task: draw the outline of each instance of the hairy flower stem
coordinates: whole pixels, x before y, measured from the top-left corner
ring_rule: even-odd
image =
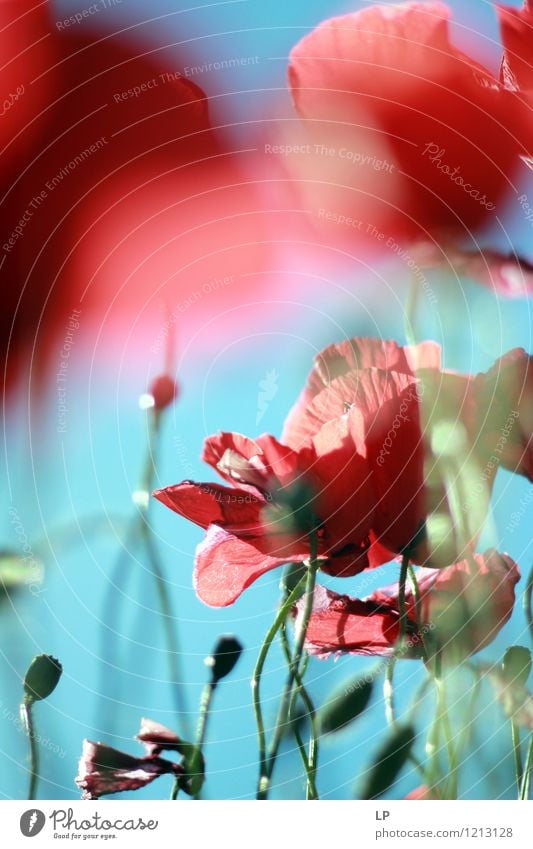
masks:
[[[529,800],[530,790],[531,774],[533,770],[533,735],[531,735],[523,776],[522,783],[519,796],[519,800]]]
[[[191,777],[194,783],[198,783],[199,787],[193,794],[195,800],[201,799],[201,786],[203,780],[202,754],[204,746],[207,728],[207,724],[212,702],[216,687],[216,682],[209,681],[204,687],[200,701],[198,721],[194,749],[189,760],[189,768]],[[174,783],[170,798],[172,800],[178,799],[179,785],[179,779],[177,778]]]
[[[292,607],[300,597],[306,581],[306,576],[304,576],[279,608],[275,619],[267,633],[261,647],[255,667],[251,684],[252,686],[254,710],[258,735],[260,781],[266,774],[267,765],[266,744],[266,738],[260,694],[261,677],[269,650],[278,632],[284,623]]]
[[[33,706],[32,700],[28,699],[24,699],[20,706],[20,713],[21,721],[28,737],[30,752],[30,776],[28,794],[28,800],[36,800],[36,796],[39,777],[39,753],[32,710]]]
[[[184,732],[187,735],[187,709],[182,686],[183,676],[180,664],[179,642],[175,627],[176,621],[161,562],[149,521],[150,499],[146,505],[139,505],[137,513],[132,519],[126,538],[125,548],[119,557],[104,602],[103,617],[103,627],[109,621],[119,619],[119,608],[116,591],[116,586],[123,584],[124,562],[129,555],[130,548],[134,548],[138,542],[143,544],[154,578],[166,647],[166,656],[174,706]],[[149,424],[148,445],[140,485],[141,491],[146,494],[148,500],[154,486],[156,471],[156,457],[160,439],[162,416],[161,411],[153,410],[149,414]],[[103,669],[111,668],[112,664],[108,662]],[[105,639],[104,643],[108,644],[110,639]],[[102,690],[107,690],[105,685]]]
[[[533,566],[529,574],[526,587],[524,591],[523,602],[524,610],[531,640],[533,641],[533,611],[532,607],[533,601]]]
[[[521,746],[519,727],[515,721],[511,720],[511,725],[512,741],[514,758],[516,779],[518,795],[518,799],[520,799],[523,779],[523,770]]]
[[[262,774],[260,776],[257,794],[257,799],[262,800],[267,799],[270,787],[270,783],[282,739],[286,729],[293,687],[300,668],[307,631],[313,607],[314,592],[318,567],[316,534],[312,533],[310,537],[311,556],[307,564],[303,612],[299,624],[288,675],[281,701],[273,736]]]
[[[305,746],[297,726],[293,726],[293,733],[300,752],[302,763],[306,772],[306,800],[319,800],[316,784],[316,775],[318,759],[318,732],[315,707],[309,694],[303,683],[308,657],[304,661],[301,669],[295,677],[296,687],[293,693],[289,710],[289,721],[298,699],[300,697],[306,709],[311,728],[309,742],[309,750],[306,754]],[[280,632],[282,647],[287,664],[290,669],[291,653],[286,631],[286,623],[283,623]]]

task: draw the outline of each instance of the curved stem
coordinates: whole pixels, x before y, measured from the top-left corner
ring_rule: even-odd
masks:
[[[304,648],[305,640],[313,606],[314,592],[318,567],[316,534],[312,534],[310,538],[311,542],[311,555],[307,568],[303,610],[297,633],[293,654],[288,676],[282,696],[273,737],[266,762],[266,769],[260,779],[257,795],[257,798],[262,800],[267,798],[271,779],[280,746],[286,726],[292,691],[296,676],[299,671]]]
[[[183,674],[181,669],[179,644],[174,626],[175,618],[170,597],[156,545],[146,520],[143,524],[143,536],[153,575],[154,575],[166,645],[166,653],[170,679],[173,685],[172,690],[175,709],[182,719],[181,726],[187,729],[187,709],[182,688]]]
[[[21,720],[28,736],[30,751],[30,777],[28,793],[28,800],[36,800],[37,788],[39,777],[39,752],[36,737],[32,708],[34,703],[29,700],[24,700],[20,707]]]
[[[519,800],[521,794],[523,778],[523,769],[520,736],[520,731],[518,726],[515,721],[511,720],[512,741],[515,767],[516,780]]]
[[[399,600],[400,622],[400,630],[397,644],[401,651],[403,646],[403,642],[407,633],[408,621],[406,599],[406,587],[409,565],[409,556],[404,554],[402,558],[401,565],[399,583]]]
[[[531,773],[533,769],[533,734],[530,739],[522,783],[519,799],[522,800],[529,800],[530,790]]]
[[[303,683],[308,657],[307,657],[302,665],[301,671],[296,676],[296,688],[293,693],[289,710],[289,719],[299,696],[307,710],[307,714],[310,722],[311,730],[309,742],[309,754],[306,753],[304,744],[298,729],[293,726],[293,731],[300,753],[307,778],[306,796],[307,800],[319,800],[316,784],[316,776],[318,757],[318,730],[316,722],[316,711],[311,698]],[[286,623],[283,623],[280,632],[283,651],[289,668],[291,661],[291,654],[286,632]]]
[[[166,655],[174,705],[184,731],[187,737],[187,712],[185,698],[182,688],[183,677],[180,665],[179,641],[174,625],[176,618],[173,614],[172,605],[159,556],[148,519],[150,503],[149,499],[146,505],[140,506],[131,521],[127,535],[124,548],[117,559],[115,568],[105,596],[102,618],[103,628],[109,621],[120,622],[120,601],[122,595],[115,592],[117,584],[123,586],[124,569],[124,564],[129,556],[129,550],[134,547],[140,538],[144,543],[155,582],[166,647]],[[161,429],[162,416],[160,411],[151,411],[149,422],[148,444],[140,481],[141,490],[149,497],[154,485],[156,470],[156,459]],[[102,692],[106,689],[108,668],[113,664],[108,658],[104,667]],[[103,637],[102,657],[108,654],[113,641]]]
[[[279,609],[275,619],[268,631],[262,644],[254,670],[253,677],[251,682],[255,717],[258,735],[260,781],[266,773],[266,739],[260,694],[261,677],[269,650],[277,633],[285,621],[294,603],[299,599],[306,577],[305,575],[289,595]]]
[[[523,601],[524,610],[527,622],[531,640],[533,641],[533,612],[532,608],[533,596],[533,566],[529,574],[527,584],[524,592]]]

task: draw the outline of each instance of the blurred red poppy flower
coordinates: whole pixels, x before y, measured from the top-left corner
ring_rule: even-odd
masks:
[[[418,630],[415,601],[411,588],[407,588],[406,596],[408,620],[407,642],[402,657],[420,657],[425,632],[433,645],[441,649],[447,659],[455,662],[479,651],[491,642],[512,615],[515,598],[515,585],[521,579],[518,567],[511,558],[491,549],[443,569],[418,569],[417,577],[420,594],[419,622],[423,631]],[[336,652],[359,654],[391,655],[395,648],[400,629],[399,587],[395,584],[378,590],[364,600],[350,598],[320,587],[315,592],[314,607],[307,633],[307,651],[324,657]]]
[[[143,25],[143,44],[132,40],[131,33],[98,31],[85,25],[57,28],[50,4],[21,1],[0,3],[1,43],[10,59],[0,73],[0,84],[5,96],[24,88],[6,113],[4,148],[0,162],[1,209],[4,228],[2,243],[1,358],[8,358],[8,378],[16,374],[22,353],[28,366],[32,349],[38,354],[32,365],[42,367],[56,342],[59,353],[67,319],[74,308],[81,308],[83,329],[97,311],[99,344],[119,346],[141,314],[147,314],[154,338],[161,323],[161,306],[177,314],[200,299],[210,315],[239,300],[244,275],[259,268],[266,225],[265,212],[254,191],[250,154],[211,125],[205,93],[179,71],[179,60],[169,47],[153,47],[150,24]]]
[[[531,401],[533,390],[533,358],[522,349],[513,349],[497,360],[487,374],[479,377],[476,382],[477,402],[476,407],[479,420],[479,431],[486,456],[492,458],[492,462],[516,473],[523,475],[533,482],[533,411]]]
[[[512,559],[492,549],[440,570],[422,568],[416,572],[421,599],[419,613],[422,632],[418,628],[415,601],[411,588],[407,588],[406,599],[409,624],[406,647],[404,657],[420,657],[424,633],[428,634],[432,644],[441,649],[447,659],[455,662],[477,652],[491,642],[512,614],[515,598],[515,586],[520,578],[518,566]],[[348,598],[321,587],[315,591],[314,607],[307,633],[307,651],[323,657],[338,652],[361,654],[389,655],[394,651],[399,633],[399,589],[397,584],[376,591],[364,600]]]
[[[473,231],[492,222],[513,184],[512,180],[521,163],[520,158],[533,152],[530,111],[527,101],[516,88],[530,83],[522,66],[516,69],[517,86],[506,85],[451,43],[449,32],[451,10],[441,2],[411,2],[373,6],[325,21],[292,48],[288,75],[296,109],[303,120],[308,142],[307,155],[298,157],[303,183],[311,193],[319,223],[381,248],[420,243],[438,244],[441,265],[457,262],[457,238],[471,237]],[[516,49],[516,20],[520,21],[520,56],[525,66],[531,53],[531,31],[525,21],[526,12],[501,12],[503,35],[510,49]],[[523,276],[521,293],[533,285],[533,276],[525,263],[508,259]],[[500,271],[483,275],[496,289],[502,282]],[[502,265],[494,251],[484,261]],[[513,294],[504,277],[502,291]],[[349,217],[350,227],[338,227],[340,216],[345,224]],[[471,262],[465,272],[480,270]]]

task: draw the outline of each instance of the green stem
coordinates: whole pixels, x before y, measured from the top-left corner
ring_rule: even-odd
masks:
[[[533,641],[533,612],[532,608],[533,596],[533,567],[529,574],[527,584],[524,592],[523,601],[524,610],[527,622],[531,640]]]
[[[28,800],[36,800],[37,788],[39,777],[39,753],[35,730],[32,708],[33,708],[33,701],[26,699],[20,704],[20,710],[21,720],[28,736],[30,751],[30,777],[28,795]]]
[[[299,599],[307,576],[303,576],[299,582],[280,607],[273,623],[268,631],[262,644],[254,670],[252,682],[253,701],[258,737],[260,780],[266,775],[267,762],[266,749],[266,737],[260,695],[261,678],[268,653],[279,630],[282,626],[295,602]]]
[[[310,696],[303,683],[308,659],[308,655],[302,666],[301,672],[296,675],[296,688],[293,693],[289,710],[289,720],[299,696],[306,708],[311,728],[309,743],[309,752],[307,753],[301,736],[297,727],[293,725],[293,730],[307,778],[306,787],[306,799],[311,800],[319,800],[316,784],[316,776],[318,757],[318,730],[316,720],[316,711]],[[283,623],[280,632],[282,647],[289,668],[291,661],[291,654],[286,631],[286,623]]]
[[[299,670],[304,648],[305,640],[313,606],[314,592],[318,567],[316,534],[312,533],[310,537],[311,555],[307,567],[303,612],[299,626],[288,676],[280,704],[277,720],[264,771],[260,777],[257,795],[257,799],[262,800],[267,799],[271,780],[280,745],[285,731],[293,686]]]
[[[199,715],[194,748],[188,762],[189,775],[192,781],[191,787],[194,798],[198,801],[201,797],[201,788],[203,781],[202,754],[205,742],[207,727],[207,723],[210,711],[212,699],[216,688],[216,683],[208,682],[205,686],[202,692],[199,709]],[[180,778],[176,778],[171,794],[170,799],[175,800],[178,798]]]
[[[408,621],[406,599],[406,587],[409,565],[409,556],[404,554],[402,558],[401,565],[399,583],[399,600],[400,622],[400,630],[397,644],[400,650],[402,650],[405,637],[407,633]]]
[[[530,739],[523,776],[522,784],[519,799],[522,800],[529,800],[531,775],[533,768],[533,734]]]
[[[183,677],[180,661],[180,652],[178,639],[174,627],[175,616],[173,612],[172,604],[158,551],[148,524],[145,520],[143,526],[143,536],[152,572],[154,576],[158,598],[161,618],[166,645],[166,653],[168,668],[176,710],[181,719],[181,727],[187,729],[187,709],[182,687]]]
[[[523,770],[520,735],[520,731],[518,726],[515,721],[511,720],[512,739],[515,767],[516,779],[518,794],[518,798],[520,799],[523,777]]]

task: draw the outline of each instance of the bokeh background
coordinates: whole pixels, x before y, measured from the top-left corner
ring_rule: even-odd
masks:
[[[269,165],[263,162],[257,178],[262,212],[251,231],[239,216],[224,223],[226,245],[238,245],[240,236],[258,245],[246,254],[219,246],[206,265],[180,271],[179,284],[159,298],[146,282],[146,298],[136,290],[131,309],[118,316],[105,301],[80,315],[68,368],[66,427],[59,433],[54,363],[60,354],[66,332],[59,329],[52,344],[52,357],[38,373],[37,398],[24,375],[6,401],[0,479],[0,548],[31,554],[44,563],[44,579],[36,594],[23,587],[0,597],[0,797],[24,798],[28,778],[27,743],[16,721],[23,673],[35,653],[51,653],[62,660],[65,675],[50,701],[35,710],[42,738],[42,798],[78,798],[74,778],[84,736],[136,752],[132,739],[144,715],[182,731],[193,726],[206,671],[203,661],[220,633],[235,632],[246,648],[238,666],[216,695],[205,752],[208,766],[206,798],[253,798],[257,773],[257,746],[249,682],[258,648],[277,608],[279,572],[270,572],[229,609],[211,610],[197,600],[191,582],[193,554],[203,532],[155,503],[150,513],[176,615],[188,713],[177,722],[167,676],[163,636],[153,577],[145,557],[125,542],[125,527],[132,514],[147,444],[147,418],[137,400],[164,365],[166,321],[177,345],[172,367],[180,385],[179,400],[166,416],[155,468],[159,487],[187,478],[209,480],[214,477],[199,461],[203,437],[219,430],[279,433],[319,348],[351,335],[372,335],[404,341],[404,305],[409,273],[399,260],[374,264],[334,245],[312,243],[277,183],[269,184]],[[328,0],[193,2],[186,0],[123,0],[76,26],[78,32],[121,32],[140,50],[164,47],[165,66],[177,71],[234,57],[254,57],[249,65],[195,73],[193,79],[209,96],[213,124],[225,126],[225,138],[248,170],[247,150],[257,151],[275,123],[293,115],[285,76],[290,47],[323,18],[361,7],[363,3]],[[418,334],[442,343],[446,367],[475,372],[489,367],[498,355],[519,344],[531,352],[532,317],[528,300],[504,300],[464,279],[460,285],[436,271],[429,279],[436,298],[420,303]],[[514,797],[510,733],[487,687],[477,707],[477,731],[464,757],[460,789],[463,798]],[[349,730],[321,744],[319,788],[322,798],[351,799],[384,733],[385,722],[379,679],[370,708]],[[533,557],[531,534],[533,503],[525,480],[500,471],[484,542],[511,554],[526,575]],[[500,52],[494,9],[485,0],[454,0],[455,40],[496,71]],[[309,689],[319,705],[337,685],[376,665],[376,660],[347,657],[310,662]],[[511,196],[507,219],[484,237],[488,244],[512,245],[531,257],[531,226]],[[305,791],[297,754],[287,740],[276,771],[274,796],[300,799]],[[285,668],[277,648],[271,655],[263,685],[267,721],[274,719]],[[528,640],[520,602],[511,621],[482,655],[489,660],[499,659],[507,645]],[[341,590],[357,596],[398,577],[398,564],[389,564],[375,576],[347,579]],[[397,669],[400,708],[406,708],[422,673],[417,662],[400,662]],[[162,798],[170,791],[170,781],[163,778],[129,798]],[[400,799],[420,782],[408,769],[389,795]],[[64,1],[50,4],[57,21],[90,4]],[[214,195],[204,212],[223,220],[233,212]],[[114,278],[128,300],[128,282],[116,260],[104,285]],[[418,724],[422,733],[431,713],[431,700],[420,706]],[[463,681],[457,684],[456,720],[465,713]],[[65,292],[64,327],[79,302]],[[189,250],[210,252],[210,238],[199,236]],[[524,166],[522,191],[532,190],[532,174]],[[166,262],[181,268],[180,243]],[[149,256],[142,279],[151,280]],[[260,400],[266,381],[268,401]]]

